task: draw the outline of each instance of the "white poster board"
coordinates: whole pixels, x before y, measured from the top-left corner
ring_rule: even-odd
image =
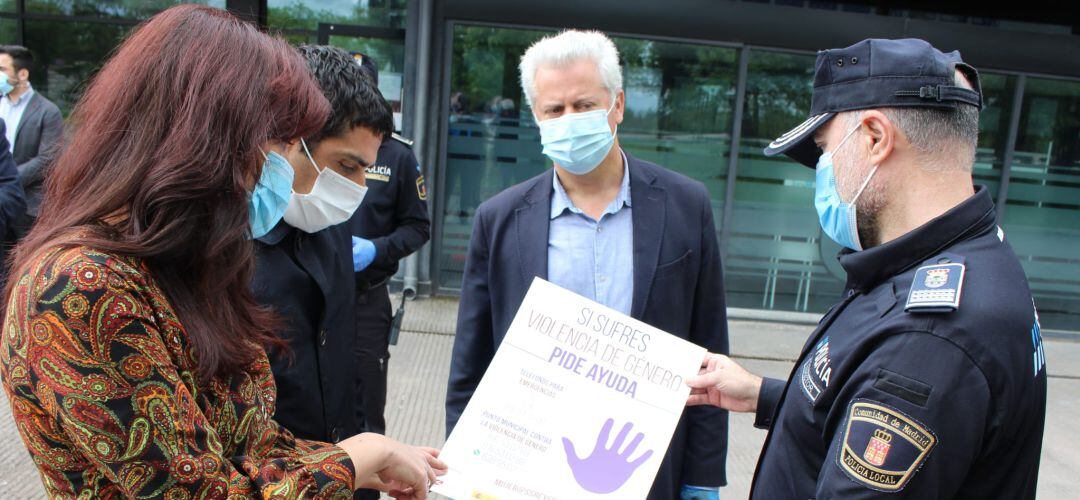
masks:
[[[451,469],[432,490],[455,499],[646,499],[690,392],[683,380],[697,373],[705,354],[705,349],[537,278],[533,283],[482,380],[440,454]]]

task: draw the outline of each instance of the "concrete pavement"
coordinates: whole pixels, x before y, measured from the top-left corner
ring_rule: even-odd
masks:
[[[392,348],[387,415],[389,435],[405,442],[439,447],[443,441],[444,402],[457,300],[447,298],[419,300],[408,305],[403,331],[398,345]],[[1080,427],[1074,424],[1080,420],[1080,342],[1065,340],[1046,340],[1047,364],[1050,376],[1048,412],[1038,496],[1042,499],[1080,498],[1080,489],[1074,481],[1080,474]],[[732,353],[750,370],[763,375],[785,378],[812,326],[739,320],[730,322]],[[0,390],[0,477],[0,499],[44,497],[38,475],[23,446],[13,423],[6,398]],[[721,493],[724,499],[745,498],[765,433],[752,427],[752,415],[740,414],[731,417],[728,468],[729,485]]]

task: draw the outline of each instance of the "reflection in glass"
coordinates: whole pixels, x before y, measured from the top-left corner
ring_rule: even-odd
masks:
[[[682,43],[659,42],[635,39],[616,39],[623,64],[627,110],[619,130],[620,144],[632,155],[681,173],[704,183],[710,192],[714,218],[719,232],[726,184],[726,173],[731,144],[731,130],[737,73],[737,52],[733,49]]]
[[[1080,330],[1080,242],[1080,82],[1060,80],[1029,78],[1026,83],[1018,136],[1012,164],[1003,226],[1007,239],[1021,260],[1028,278],[1044,328]]]
[[[108,55],[134,26],[97,23],[25,20],[26,45],[35,52],[35,62],[30,79],[33,87],[54,102],[66,116],[81,94],[87,81],[101,67]]]
[[[444,200],[442,250],[440,260],[442,285],[452,289],[459,286],[475,208],[484,200],[510,186],[533,177],[551,165],[541,153],[538,129],[521,93],[517,65],[527,47],[549,32],[460,25],[455,28]],[[736,52],[732,49],[702,45],[615,38],[622,60],[627,111],[618,131],[620,144],[631,154],[705,182],[712,195],[714,215],[719,225],[723,199],[736,75]]]
[[[979,73],[983,96],[983,108],[980,112],[978,143],[973,171],[973,183],[987,186],[991,195],[996,198],[998,194],[1011,116],[1012,103],[1017,77],[1013,76],[988,73]]]
[[[400,130],[402,106],[403,79],[405,60],[405,40],[338,36],[329,36],[329,44],[341,48],[350,53],[359,53],[370,58],[376,63],[379,74],[379,89],[383,96],[392,106],[395,116],[395,127]]]
[[[18,24],[16,20],[11,18],[0,18],[0,44],[16,44],[18,41]]]
[[[333,23],[404,28],[406,19],[406,0],[339,0],[328,2],[313,2],[309,0],[269,0],[267,4],[268,8],[268,23],[272,28],[294,30],[316,30],[319,23]]]
[[[442,208],[442,243],[439,261],[442,286],[459,289],[475,209],[483,201],[507,187],[532,177],[547,168],[547,161],[541,152],[539,132],[523,98],[518,80],[517,64],[528,46],[549,32],[469,26],[456,26],[454,31],[445,173]]]
[[[839,246],[822,234],[813,205],[815,171],[784,157],[765,157],[762,151],[771,141],[807,119],[811,101],[815,56],[752,50],[749,59],[739,158],[733,204],[732,224],[725,265],[728,306],[820,312],[829,307],[842,291],[845,275],[834,258]]]

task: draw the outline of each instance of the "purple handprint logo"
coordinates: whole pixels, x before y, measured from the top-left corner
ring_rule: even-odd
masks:
[[[614,492],[627,482],[634,471],[652,456],[653,451],[649,450],[633,461],[629,460],[643,439],[645,434],[639,433],[624,449],[623,446],[633,426],[630,422],[626,423],[616,437],[610,448],[606,448],[614,422],[610,417],[604,424],[598,437],[591,455],[583,459],[579,458],[572,442],[564,436],[563,441],[568,463],[578,484],[589,492],[603,494]]]

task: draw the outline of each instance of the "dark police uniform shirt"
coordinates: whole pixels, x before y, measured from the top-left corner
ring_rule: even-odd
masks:
[[[945,214],[895,241],[861,252],[843,251],[839,258],[849,277],[843,299],[826,314],[808,341],[787,382],[766,379],[761,390],[756,425],[770,428],[753,481],[752,498],[768,499],[849,498],[1034,498],[1045,416],[1047,378],[1037,315],[1022,267],[995,221],[994,205],[986,187],[979,187],[975,195]]]
[[[375,164],[366,169],[366,183],[369,190],[364,201],[348,223],[353,235],[371,240],[376,248],[376,256],[371,266],[356,274],[357,288],[363,291],[385,283],[398,271],[398,261],[417,250],[427,242],[430,236],[430,222],[428,213],[426,187],[420,166],[410,147],[412,143],[395,134],[381,144]]]
[[[351,242],[347,227],[339,224],[310,235],[282,221],[265,236],[256,240],[257,269],[253,284],[254,295],[260,303],[271,307],[283,322],[282,336],[289,341],[291,356],[270,353],[271,366],[278,391],[278,402],[274,419],[299,438],[335,442],[360,432],[356,422],[356,365],[352,353],[355,340],[355,290],[352,268]]]

